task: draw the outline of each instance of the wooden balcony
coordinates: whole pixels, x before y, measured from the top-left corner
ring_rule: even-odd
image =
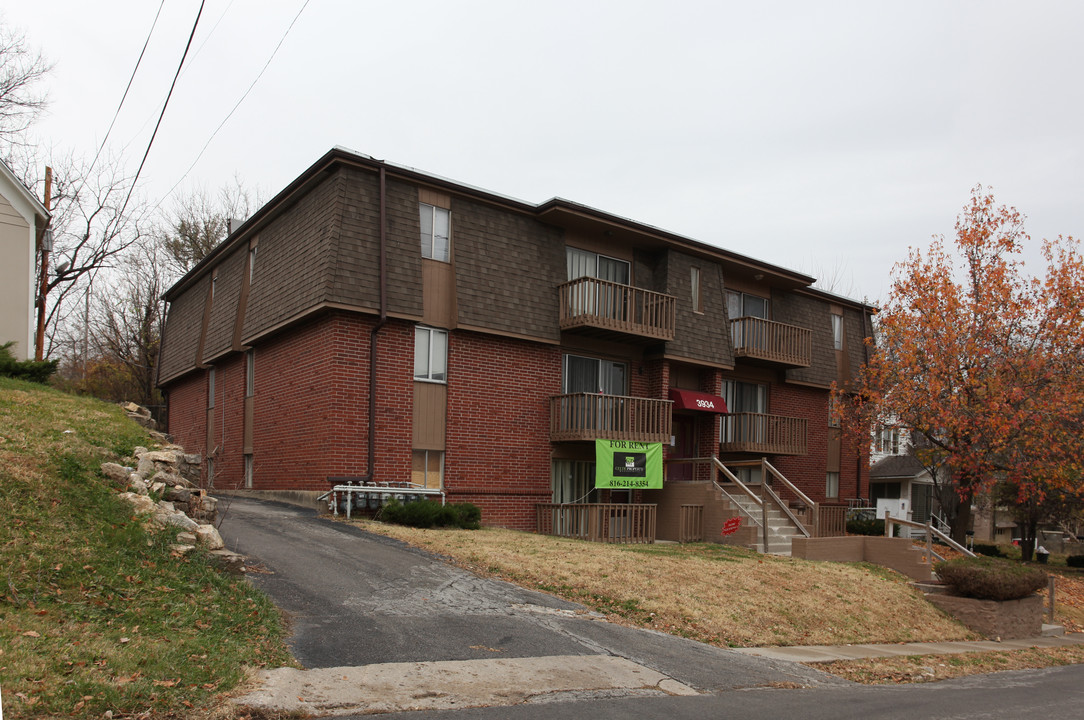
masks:
[[[744,358],[792,367],[810,367],[812,342],[810,329],[753,317],[743,317],[731,320],[731,337],[735,358]]]
[[[553,442],[576,441],[591,441],[597,439],[625,440],[645,442],[668,442],[672,433],[672,402],[667,400],[583,393],[577,393],[550,397],[550,437]]]
[[[673,296],[590,277],[583,277],[558,286],[561,330],[590,329],[600,331],[604,335],[617,334],[655,340],[669,341],[675,337],[676,303]]]
[[[735,413],[722,415],[722,440],[720,444],[720,453],[756,453],[766,455],[807,455],[807,419],[755,413]]]
[[[579,539],[594,542],[632,544],[637,543],[653,543],[656,535],[656,504],[624,504],[577,503],[573,504],[536,504],[536,523],[537,533]]]

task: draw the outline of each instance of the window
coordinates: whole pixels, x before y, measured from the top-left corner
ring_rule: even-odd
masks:
[[[825,494],[826,498],[839,498],[839,486],[840,472],[826,472],[826,489]]]
[[[423,257],[441,261],[448,262],[450,257],[450,210],[423,203],[419,203],[421,230],[421,252]]]
[[[833,345],[835,350],[843,350],[843,319],[841,315],[832,314],[831,319],[833,339]]]
[[[726,294],[727,300],[727,309],[729,317],[732,320],[742,317],[752,317],[764,319],[770,319],[770,301],[766,298],[745,293],[728,290]]]
[[[553,503],[588,503],[597,502],[597,490],[595,490],[595,463],[590,461],[562,460],[552,460],[552,479],[551,486]]]
[[[446,382],[448,335],[446,330],[416,326],[414,376],[415,380],[438,382]]]
[[[899,428],[893,427],[882,427],[878,433],[876,445],[876,452],[895,455],[900,454],[900,433]]]
[[[253,277],[255,264],[257,253],[257,246],[251,246],[249,252],[249,281],[251,285]]]
[[[252,454],[244,454],[244,487],[250,490],[253,486],[253,479],[254,463]]]
[[[207,470],[206,484],[209,489],[214,489],[215,463],[214,458],[208,457],[206,461]]]
[[[766,414],[768,407],[768,385],[760,383],[753,383],[731,380],[724,380],[723,387],[723,395],[729,413],[749,413]]]
[[[584,277],[592,277],[628,286],[630,282],[630,271],[631,267],[629,262],[572,247],[566,247],[566,262],[569,281]]]
[[[692,307],[694,312],[702,312],[701,305],[700,268],[694,267],[691,270],[691,293]]]
[[[579,393],[596,393],[621,396],[626,395],[626,386],[627,368],[625,364],[612,361],[573,355],[565,355],[562,388],[564,394]]]
[[[208,370],[207,379],[208,377],[208,393],[207,408],[212,410],[215,406],[215,384],[216,376],[215,368],[213,367]]]
[[[428,450],[414,450],[412,454],[412,477],[411,481],[414,485],[426,488],[437,489],[442,489],[444,452],[440,451]]]
[[[833,428],[840,427],[840,411],[838,398],[835,394],[829,395],[828,412],[828,426]]]
[[[254,350],[251,349],[245,352],[246,366],[246,379],[245,396],[250,397],[254,396]]]

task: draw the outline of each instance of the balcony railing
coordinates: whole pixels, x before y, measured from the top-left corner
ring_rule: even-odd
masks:
[[[582,277],[559,286],[560,329],[591,328],[660,340],[671,340],[675,337],[676,304],[673,296],[595,278]]]
[[[752,452],[770,455],[804,455],[807,451],[807,419],[755,413],[734,413],[722,416],[722,439],[720,445],[720,453]]]
[[[731,321],[731,337],[735,357],[743,357],[796,367],[808,367],[811,363],[811,349],[812,345],[811,332],[808,328],[804,328],[754,317],[741,317]]]
[[[550,397],[550,437],[553,442],[604,439],[650,442],[668,442],[672,431],[672,402],[667,400],[584,393],[576,393]]]
[[[656,504],[627,504],[579,503],[573,504],[536,504],[536,527],[538,533],[605,543],[653,543],[656,535]]]

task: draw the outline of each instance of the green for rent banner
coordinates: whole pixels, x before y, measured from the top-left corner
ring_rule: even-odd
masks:
[[[662,443],[653,443],[613,440],[596,439],[596,480],[595,487],[599,489],[661,489],[663,485],[662,459],[663,455]]]

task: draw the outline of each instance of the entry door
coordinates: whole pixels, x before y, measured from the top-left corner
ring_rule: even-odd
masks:
[[[671,457],[676,459],[697,457],[696,421],[694,417],[675,415],[673,419],[673,429],[675,444],[672,450]],[[692,463],[678,463],[667,466],[667,481],[692,481],[694,476],[694,467]]]

